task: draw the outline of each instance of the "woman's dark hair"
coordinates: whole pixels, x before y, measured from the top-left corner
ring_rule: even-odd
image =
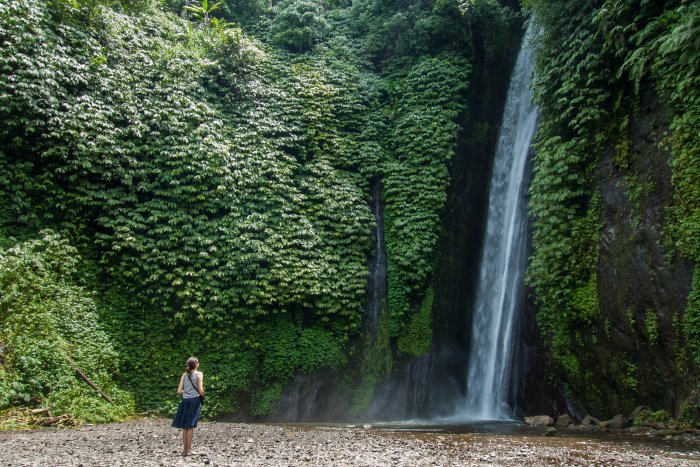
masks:
[[[190,357],[187,361],[186,370],[188,374],[191,374],[196,368],[198,363],[198,359],[195,357]]]

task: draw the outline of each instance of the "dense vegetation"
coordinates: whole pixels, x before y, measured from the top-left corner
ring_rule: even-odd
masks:
[[[77,252],[57,235],[49,232],[40,232],[40,237],[3,251],[0,257],[0,318],[3,325],[0,331],[0,341],[3,345],[3,365],[0,369],[1,406],[5,408],[17,401],[28,403],[44,402],[38,398],[46,394],[48,404],[56,414],[72,414],[87,422],[108,421],[128,415],[133,411],[133,398],[114,384],[113,377],[119,372],[118,356],[98,317],[96,301],[80,283]],[[94,396],[92,388],[76,378],[74,372],[76,367],[90,375],[90,379],[112,395],[114,405]]]
[[[125,2],[20,1],[0,6],[0,35],[3,67],[0,77],[0,178],[5,188],[1,194],[2,247],[32,252],[37,238],[46,236],[64,247],[67,266],[79,282],[39,274],[34,280],[90,302],[69,312],[57,302],[44,304],[52,317],[85,315],[83,334],[99,324],[111,363],[100,370],[87,366],[107,389],[118,383],[141,407],[171,412],[176,402],[173,391],[185,357],[196,353],[204,363],[209,399],[206,408],[209,415],[244,410],[254,415],[266,414],[295,373],[346,366],[349,349],[359,343],[374,220],[369,207],[369,182],[381,179],[387,219],[387,247],[390,257],[389,337],[402,339],[401,352],[420,354],[430,349],[430,297],[425,300],[448,177],[446,165],[454,151],[461,96],[468,83],[468,54],[453,46],[443,46],[450,34],[460,37],[462,19],[455,3],[437,8],[417,3],[408,17],[371,1],[343,7],[311,2],[283,2],[243,18],[261,42],[234,25],[234,5],[149,5]],[[3,339],[3,385],[19,378],[36,378],[34,386],[7,393],[1,407],[28,401],[36,405],[52,405],[53,394],[64,394],[58,375],[30,376],[20,362],[14,333]],[[30,319],[30,312],[9,304],[1,320]],[[27,286],[16,300],[36,302],[39,288]],[[83,363],[69,344],[62,352]],[[358,396],[365,403],[371,387]],[[168,11],[189,13],[181,19]],[[361,32],[372,38],[358,41]]]

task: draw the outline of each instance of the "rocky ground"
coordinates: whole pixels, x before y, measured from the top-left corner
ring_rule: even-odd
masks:
[[[289,425],[258,425],[215,422],[202,422],[194,435],[194,454],[187,457],[181,457],[181,432],[170,427],[169,420],[146,419],[125,423],[83,427],[79,429],[50,429],[34,431],[0,433],[0,465],[235,465],[256,466],[430,466],[493,465],[637,465],[682,466],[700,465],[700,446],[696,442],[672,444],[656,443],[640,440],[594,439],[585,434],[548,437],[535,433],[512,435],[427,433],[383,430],[373,427],[336,426],[316,427]]]

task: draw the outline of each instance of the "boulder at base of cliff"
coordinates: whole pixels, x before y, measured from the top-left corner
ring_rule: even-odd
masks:
[[[649,407],[645,405],[640,405],[633,410],[629,416],[630,421],[634,421],[642,412],[646,411],[650,411]]]
[[[547,415],[539,415],[525,418],[525,423],[532,426],[551,426],[555,424],[553,418]]]
[[[588,428],[596,428],[599,426],[600,422],[597,418],[593,417],[590,415],[586,415],[582,421],[581,426]]]
[[[607,429],[615,429],[620,430],[631,426],[631,422],[627,419],[621,414],[616,415],[610,420],[603,422],[603,427]]]
[[[564,427],[573,425],[574,423],[570,416],[566,414],[565,414],[558,416],[555,425],[560,427]]]

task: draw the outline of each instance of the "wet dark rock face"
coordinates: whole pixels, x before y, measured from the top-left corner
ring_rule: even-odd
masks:
[[[669,165],[670,152],[660,143],[669,132],[670,112],[648,88],[642,95],[639,109],[631,119],[627,136],[627,149],[609,150],[598,169],[601,180],[602,214],[601,252],[598,273],[598,289],[602,320],[599,324],[598,341],[588,349],[592,355],[587,370],[595,374],[612,361],[622,362],[628,369],[628,376],[637,381],[633,391],[629,379],[624,385],[621,376],[616,379],[602,376],[595,382],[600,393],[605,395],[598,408],[605,412],[602,416],[628,410],[641,403],[674,411],[687,394],[683,382],[688,380],[687,367],[678,365],[677,356],[682,345],[680,319],[686,306],[692,275],[691,264],[682,258],[670,256],[664,247],[664,217],[666,208],[672,200],[671,173]]]
[[[349,395],[344,387],[338,383],[336,378],[330,373],[321,371],[311,376],[299,374],[285,388],[282,395],[273,408],[273,413],[268,419],[277,422],[296,422],[344,420],[347,416]]]
[[[434,354],[429,354],[425,356],[407,359],[399,363],[389,379],[378,388],[371,402],[360,418],[369,421],[402,420],[425,416],[425,409],[427,392],[430,386],[429,376],[434,364]]]

